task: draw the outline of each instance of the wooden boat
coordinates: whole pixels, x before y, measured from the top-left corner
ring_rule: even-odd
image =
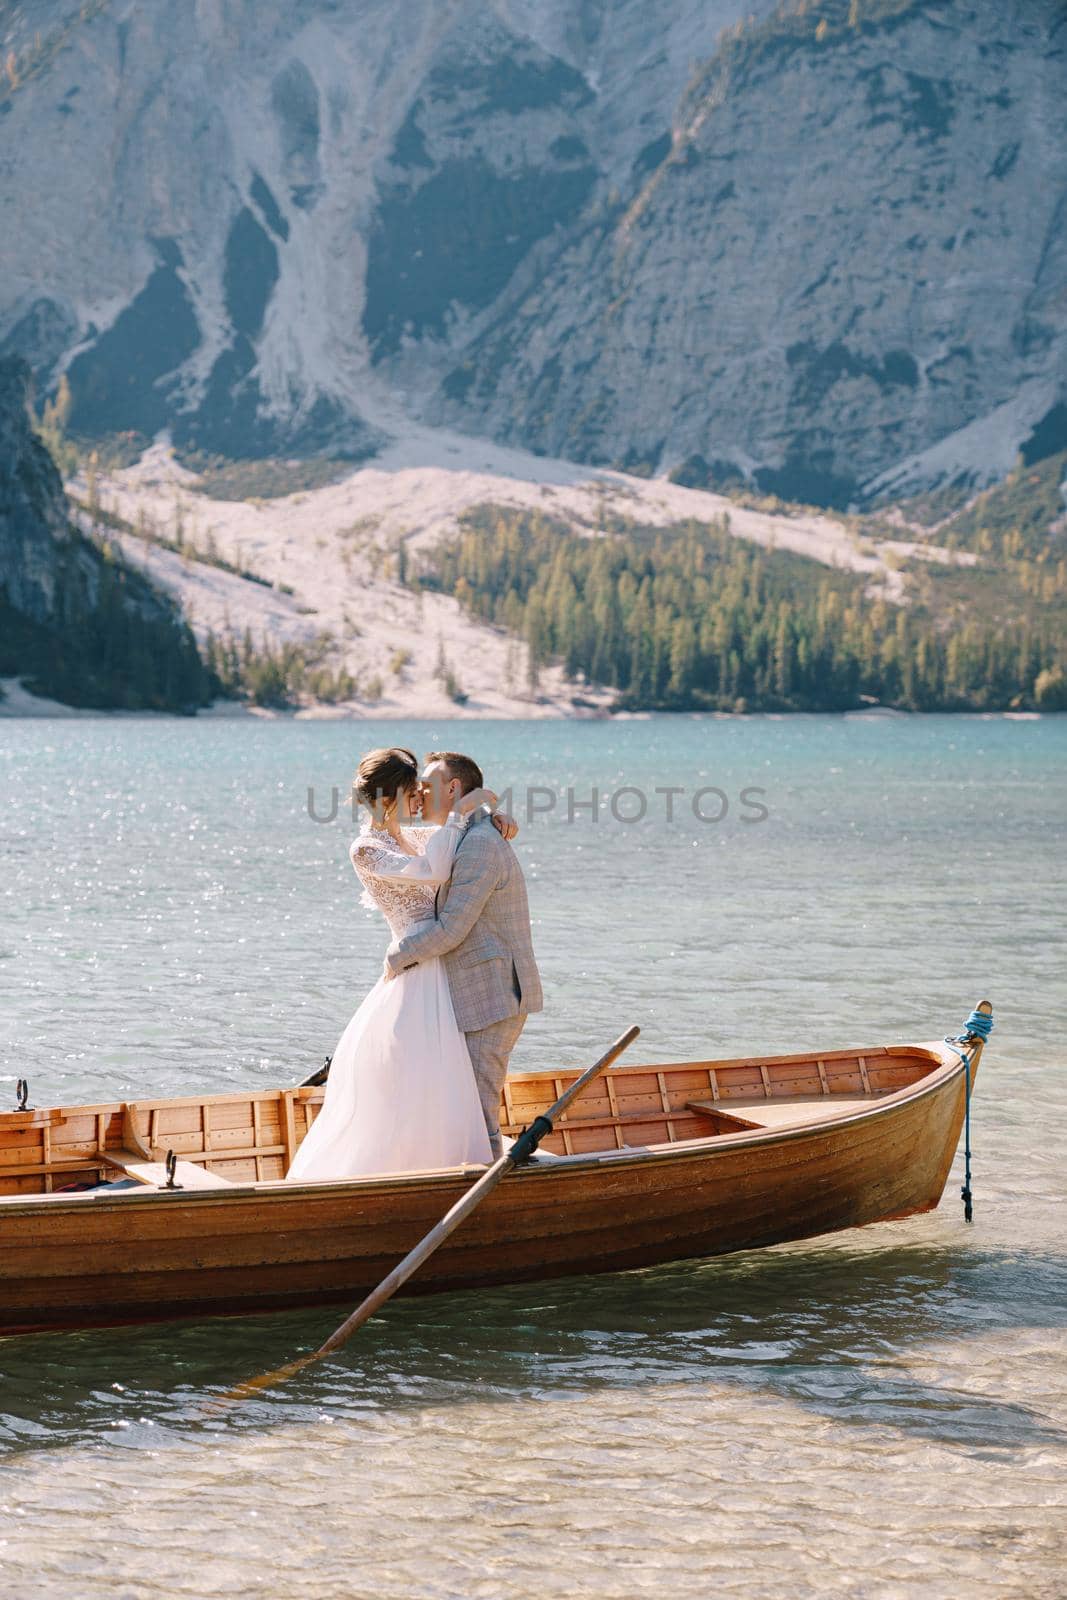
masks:
[[[556,1157],[521,1169],[505,1180],[410,1283],[413,1291],[445,1291],[576,1274],[609,1272],[775,1244],[927,1211],[939,1203],[957,1144],[982,1042],[947,1041],[615,1068],[590,1086],[542,1147]],[[323,1100],[321,1087],[14,1111],[0,1116],[0,1333],[358,1301],[443,1214],[484,1169],[463,1168],[336,1182],[284,1183],[286,1169]],[[552,1103],[578,1072],[514,1075],[506,1084],[502,1120],[511,1135]],[[135,1180],[123,1189],[68,1187],[115,1178]]]

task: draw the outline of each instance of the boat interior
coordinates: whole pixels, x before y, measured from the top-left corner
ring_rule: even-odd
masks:
[[[324,1088],[301,1087],[192,1097],[41,1109],[29,1107],[0,1114],[0,1199],[116,1188],[215,1188],[282,1179],[323,1102]],[[886,1096],[911,1087],[941,1065],[941,1055],[930,1047],[904,1045],[864,1050],[613,1068],[593,1082],[562,1118],[540,1148],[554,1156],[608,1154],[738,1134],[799,1128],[866,1109]],[[503,1133],[512,1137],[549,1108],[579,1072],[518,1074],[507,1079],[501,1108]]]

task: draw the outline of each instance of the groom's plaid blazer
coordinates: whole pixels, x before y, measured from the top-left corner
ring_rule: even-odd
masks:
[[[533,952],[526,887],[517,856],[483,812],[470,822],[456,852],[451,880],[438,891],[435,920],[422,925],[403,937],[386,958],[394,974],[428,957],[443,956],[458,1026],[465,1033],[475,1032],[507,1018],[538,1011],[543,1007],[542,987]]]

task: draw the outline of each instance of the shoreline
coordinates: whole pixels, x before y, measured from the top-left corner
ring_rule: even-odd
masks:
[[[0,719],[65,720],[90,718],[196,720],[323,721],[371,722],[422,721],[608,721],[617,716],[646,716],[654,713],[613,712],[606,702],[567,709],[555,700],[530,700],[528,712],[518,715],[493,705],[456,705],[430,690],[407,705],[386,699],[379,705],[364,707],[348,702],[335,705],[325,702],[311,702],[286,708],[262,706],[239,700],[218,699],[192,713],[170,710],[70,706],[35,694],[25,688],[17,677],[0,678]]]
[[[643,721],[673,717],[694,720],[741,720],[761,718],[780,722],[796,718],[832,716],[871,722],[934,716],[1032,722],[1067,713],[1002,710],[976,710],[913,712],[893,707],[873,706],[834,712],[788,711],[641,710],[579,709],[567,713],[554,705],[531,706],[530,715],[501,715],[499,709],[472,710],[454,705],[443,709],[428,704],[412,710],[394,707],[367,710],[319,703],[287,709],[255,706],[239,701],[217,700],[190,715],[181,712],[144,709],[74,707],[30,693],[16,677],[0,679],[5,698],[0,699],[0,720],[140,719],[211,722],[229,720],[279,722],[303,721],[376,722],[508,721],[518,723],[532,721],[598,722]]]

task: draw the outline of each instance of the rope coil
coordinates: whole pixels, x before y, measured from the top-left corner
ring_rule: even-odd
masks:
[[[961,1038],[964,1040],[975,1037],[979,1038],[983,1043],[988,1040],[994,1025],[993,1015],[973,1010],[964,1026]]]

